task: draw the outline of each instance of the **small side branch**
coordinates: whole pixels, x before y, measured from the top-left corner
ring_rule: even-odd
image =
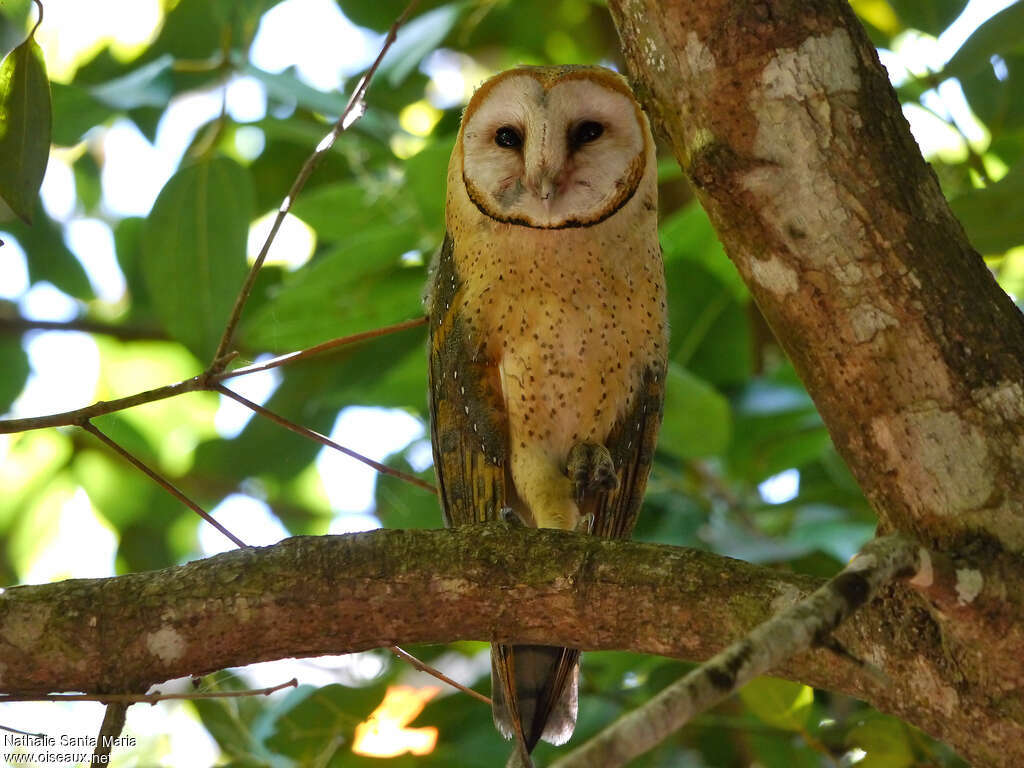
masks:
[[[871,599],[879,589],[896,579],[913,577],[919,567],[919,546],[902,536],[895,535],[873,540],[838,574],[808,597],[761,624],[746,636],[686,675],[639,708],[625,715],[593,739],[553,764],[552,768],[584,768],[597,765],[612,768],[623,765],[652,748],[695,716],[732,694],[755,677],[769,671],[796,654],[815,646],[829,645],[832,632],[852,613]]]
[[[167,700],[190,700],[236,698],[255,696],[265,696],[285,688],[299,686],[296,677],[286,682],[266,688],[234,691],[193,692],[179,693],[163,693],[159,691],[147,694],[50,694],[34,696],[0,695],[0,703],[11,702],[60,701],[88,701],[105,703],[112,706],[124,706],[135,703],[146,703],[153,704]]]
[[[434,486],[412,475],[380,463],[341,445],[320,433],[291,421],[268,409],[252,401],[222,385],[216,385],[215,390],[239,403],[260,415],[304,437],[336,450],[369,466],[377,471],[397,478],[435,494],[436,490]]]

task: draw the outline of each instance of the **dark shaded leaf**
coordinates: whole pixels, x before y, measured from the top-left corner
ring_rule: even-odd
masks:
[[[0,197],[25,223],[31,223],[36,201],[48,161],[50,145],[52,115],[50,91],[42,52],[32,36],[10,53],[0,64]]]
[[[973,74],[962,78],[961,83],[969,104],[977,116],[987,127],[995,140],[1006,133],[1014,132],[1024,129],[1024,100],[1019,95],[1024,92],[1024,54],[1008,54],[1001,57],[1006,70],[998,76],[992,66],[985,66]]]
[[[16,336],[2,336],[0,340],[0,369],[3,373],[0,377],[0,413],[6,413],[15,399],[19,395],[27,380],[30,369],[27,355],[22,347],[20,338]]]
[[[393,24],[408,4],[407,0],[338,0],[338,4],[349,19],[357,25],[370,28],[377,31],[385,31]],[[443,0],[423,0],[417,7],[417,12],[423,14],[434,8],[443,4]]]
[[[33,223],[30,227],[19,220],[7,222],[0,226],[15,237],[25,252],[27,260],[30,282],[34,284],[41,281],[48,281],[65,293],[76,298],[87,300],[95,296],[83,266],[65,244],[61,227],[43,209],[41,201],[36,200]]]
[[[905,26],[925,32],[937,37],[943,31],[956,19],[967,5],[967,0],[931,0],[924,2],[917,0],[891,0],[892,6]]]
[[[53,144],[68,146],[76,144],[85,132],[107,120],[114,112],[110,107],[100,102],[85,88],[72,84],[68,85],[54,82],[51,86],[53,113]]]
[[[951,208],[963,225],[972,244],[983,254],[1000,254],[1011,248],[1024,244],[1024,164],[1018,164],[1000,181],[985,188],[972,190],[950,202]]]
[[[719,453],[728,445],[731,432],[731,416],[728,402],[712,386],[676,364],[670,362],[666,382],[666,392],[663,422],[659,438],[659,447],[683,459]]]
[[[247,170],[227,158],[203,159],[179,171],[167,183],[157,199],[148,218],[142,248],[142,269],[155,310],[166,330],[203,360],[211,359],[232,306],[246,273],[245,254],[248,229],[253,213],[251,182]]]

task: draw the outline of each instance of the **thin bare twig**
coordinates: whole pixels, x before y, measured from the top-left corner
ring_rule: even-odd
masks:
[[[429,483],[409,474],[375,461],[339,444],[318,432],[291,421],[257,403],[252,401],[222,385],[218,384],[213,388],[217,391],[270,420],[298,434],[337,450],[371,467],[381,473],[389,475],[405,481],[436,494],[436,488]]]
[[[289,364],[347,345],[427,324],[427,317],[421,317],[405,321],[396,324],[333,339],[302,350],[277,356],[264,362],[243,367],[214,375],[212,379],[219,382],[234,377],[263,371]]]
[[[285,688],[298,686],[298,680],[294,678],[284,683],[262,689],[231,691],[177,693],[127,694],[46,694],[30,696],[8,695],[0,695],[0,702],[69,701],[89,701],[105,703],[155,703],[165,700],[186,700],[232,698],[267,695]]]
[[[247,545],[227,529],[181,491],[157,472],[149,467],[127,450],[100,430],[89,421],[85,420],[79,424],[84,429],[92,434],[163,488],[209,523],[239,547],[243,548]]]
[[[37,739],[44,738],[46,734],[29,732],[18,729],[11,727],[0,725],[0,730],[32,737]]]
[[[79,409],[48,415],[5,420],[0,420],[0,434],[5,434],[51,427],[80,425],[84,421],[107,414],[186,393],[205,390],[209,388],[205,375],[200,375],[177,383],[156,388],[113,400],[97,402]]]
[[[490,698],[470,688],[459,683],[433,667],[428,665],[397,646],[389,646],[388,650],[420,671],[424,672],[490,706],[492,702]]]
[[[59,426],[73,426],[89,419],[190,392],[215,390],[214,384],[219,381],[293,363],[307,358],[314,354],[321,354],[354,343],[400,331],[418,327],[426,322],[426,318],[418,318],[401,323],[330,340],[305,350],[279,356],[263,363],[253,365],[218,374],[203,374],[183,381],[109,401],[99,401],[88,406],[60,413],[14,419],[0,420],[0,434],[6,434]]]
[[[395,41],[398,30],[417,5],[419,0],[412,0],[391,27],[376,59],[353,91],[344,109],[332,128],[305,162],[280,206],[270,231],[237,296],[211,364],[211,373],[220,373],[223,369],[222,359],[231,345],[243,310],[251,292],[257,275],[282,224],[296,198],[327,152],[331,149],[338,137],[365,113],[365,94],[371,80],[387,52]]]

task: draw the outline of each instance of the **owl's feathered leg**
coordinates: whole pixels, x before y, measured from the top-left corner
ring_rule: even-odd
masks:
[[[567,462],[566,473],[574,485],[576,502],[580,505],[584,496],[597,492],[615,490],[619,484],[617,473],[611,454],[604,445],[584,442],[575,444],[570,451]]]

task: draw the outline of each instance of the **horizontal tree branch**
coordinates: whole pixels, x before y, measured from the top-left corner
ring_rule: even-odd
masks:
[[[9,588],[0,597],[0,690],[13,695],[65,691],[99,692],[133,689],[172,678],[273,659],[359,651],[403,643],[439,643],[462,639],[543,643],[594,649],[623,649],[689,659],[705,659],[820,586],[819,579],[781,572],[702,552],[636,542],[611,541],[557,531],[524,529],[497,523],[448,531],[376,531],[345,536],[297,537],[272,547],[238,550],[180,567],[118,577]],[[901,587],[887,590],[835,634],[852,654],[880,668],[893,683],[887,687],[853,664],[823,650],[806,653],[781,665],[775,673],[860,697],[959,746],[970,738],[984,748],[984,741],[947,715],[953,705],[991,718],[999,700],[944,686],[949,661],[921,596]],[[961,609],[972,622],[1024,626],[1021,616],[997,615],[1001,595],[1022,585],[999,579],[1012,570],[984,571],[984,590]],[[1009,680],[1021,675],[1022,660],[1007,656],[1000,672]],[[1024,732],[1017,728],[1016,755],[1024,760]],[[947,583],[933,574],[928,583]]]
[[[106,335],[127,341],[144,340],[166,340],[170,337],[160,328],[102,322],[83,318],[67,321],[34,320],[18,316],[16,317],[0,317],[0,333],[19,334],[37,330],[42,331],[72,331]]]

